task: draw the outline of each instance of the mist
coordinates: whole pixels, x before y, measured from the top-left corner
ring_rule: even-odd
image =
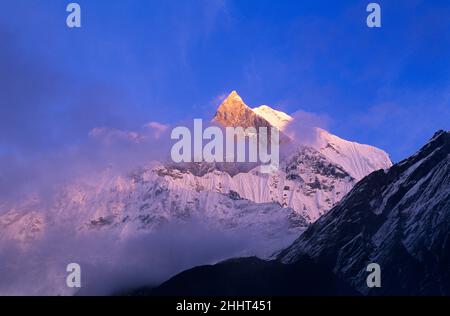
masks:
[[[193,266],[214,263],[234,256],[245,255],[245,251],[257,242],[251,234],[244,232],[214,230],[207,222],[195,218],[185,222],[173,222],[154,233],[143,233],[130,238],[120,239],[111,231],[92,232],[84,235],[77,234],[72,227],[50,227],[43,238],[26,247],[0,240],[0,251],[2,258],[0,265],[0,295],[109,295],[119,293],[136,287],[157,285],[171,276]],[[69,263],[80,263],[82,288],[78,290],[69,289],[66,285],[66,278],[68,274],[65,270]]]

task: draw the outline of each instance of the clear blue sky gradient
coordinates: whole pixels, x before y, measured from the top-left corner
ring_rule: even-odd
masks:
[[[397,161],[411,154],[430,138],[437,129],[450,129],[450,2],[436,0],[378,1],[382,7],[382,29],[369,29],[366,25],[366,6],[370,1],[304,0],[228,0],[79,0],[82,10],[82,29],[68,29],[65,24],[67,0],[2,0],[0,10],[0,155],[7,153],[35,154],[82,142],[92,128],[102,126],[135,129],[150,121],[174,124],[187,118],[212,116],[221,96],[236,89],[250,106],[266,104],[290,113],[301,110],[325,117],[330,131],[344,138],[377,146],[385,150]]]

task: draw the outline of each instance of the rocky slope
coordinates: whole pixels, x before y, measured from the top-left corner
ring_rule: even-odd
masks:
[[[270,128],[272,125],[264,118],[260,116],[256,113],[249,107],[245,104],[241,97],[238,95],[236,91],[233,91],[223,102],[219,107],[214,118],[213,117],[213,122],[225,127],[241,127],[246,128],[251,127],[255,127],[258,129],[260,127],[265,127]]]
[[[450,133],[441,131],[436,133],[429,143],[413,156],[395,165],[388,172],[380,171],[372,174],[359,183],[345,199],[326,216],[318,221],[290,247],[280,254],[280,258],[284,263],[293,262],[306,255],[316,261],[328,265],[336,274],[350,282],[356,289],[365,294],[371,293],[365,285],[364,268],[370,262],[378,263],[382,268],[383,276],[383,288],[371,291],[375,294],[450,294]]]

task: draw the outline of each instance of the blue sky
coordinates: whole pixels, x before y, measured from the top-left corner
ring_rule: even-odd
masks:
[[[267,104],[290,113],[300,110],[313,113],[326,119],[330,131],[344,138],[381,147],[397,161],[411,154],[427,141],[437,129],[450,129],[450,2],[443,0],[378,1],[382,8],[382,29],[368,29],[365,23],[367,1],[231,0],[126,0],[79,0],[82,10],[82,29],[68,29],[65,24],[67,0],[3,0],[0,12],[0,154],[34,155],[83,142],[92,128],[103,126],[135,130],[150,120],[174,125],[187,118],[212,116],[221,96],[235,89],[250,106]]]

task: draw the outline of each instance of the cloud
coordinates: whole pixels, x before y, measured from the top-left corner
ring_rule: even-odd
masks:
[[[153,132],[153,136],[157,139],[160,139],[162,135],[164,135],[167,131],[169,129],[169,125],[168,125],[153,121],[146,124],[145,127],[149,129]]]
[[[145,145],[146,141],[148,143],[152,141],[159,140],[164,136],[165,137],[170,138],[169,134],[168,134],[170,126],[165,124],[154,121],[147,123],[139,130],[135,131],[123,130],[115,128],[105,127],[97,127],[91,130],[88,136],[93,139],[104,143],[110,145],[116,142],[125,142],[137,144],[141,144]]]
[[[0,166],[9,166],[0,169],[0,202],[19,201],[32,194],[42,195],[50,200],[53,193],[65,184],[79,178],[89,175],[95,176],[107,169],[112,169],[116,174],[127,172],[153,161],[167,161],[170,157],[170,151],[171,147],[169,126],[154,122],[135,131],[107,127],[95,128],[77,144],[62,147],[29,156],[23,156],[17,153],[11,153],[0,155]],[[0,213],[4,211],[0,207]]]
[[[247,255],[249,249],[267,249],[267,245],[263,246],[265,239],[251,231],[245,229],[235,230],[218,229],[216,224],[200,217],[194,217],[189,220],[170,222],[155,232],[139,231],[127,236],[120,237],[116,229],[81,231],[70,222],[65,225],[48,225],[43,235],[28,247],[0,238],[0,253],[2,257],[0,264],[0,295],[110,295],[142,286],[156,285],[177,273],[197,265],[211,264],[233,257]],[[81,277],[82,287],[80,291],[67,288],[65,281],[67,274],[65,270],[69,263],[78,263],[81,267]]]
[[[318,114],[301,110],[299,110],[291,115],[293,117],[293,121],[287,125],[285,132],[291,139],[295,140],[295,146],[299,144],[305,145],[309,145],[315,142],[317,135],[317,128],[329,129],[328,128],[331,122],[331,120],[327,115],[323,114]]]
[[[142,136],[136,132],[124,131],[117,129],[112,128],[108,128],[102,127],[104,128],[95,128],[89,133],[89,137],[97,139],[108,144],[110,144],[115,141],[119,140],[128,141],[137,144],[141,143],[143,140]]]
[[[331,118],[327,115],[325,114],[321,114],[299,110],[290,115],[294,118],[294,122],[298,122],[297,124],[302,126],[309,127],[318,127],[326,129],[328,128],[331,122]]]

